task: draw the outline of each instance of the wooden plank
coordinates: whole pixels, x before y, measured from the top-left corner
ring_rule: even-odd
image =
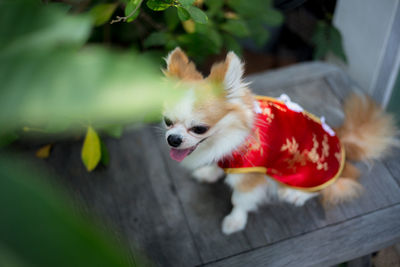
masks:
[[[230,201],[231,193],[227,185],[221,181],[214,184],[205,184],[199,183],[193,179],[188,171],[179,166],[179,164],[170,158],[168,152],[169,150],[165,142],[164,138],[156,138],[153,132],[155,141],[159,143],[160,153],[163,157],[168,168],[168,172],[173,179],[178,195],[181,200],[184,212],[186,216],[197,247],[203,262],[215,260],[251,249],[251,246],[243,233],[227,236],[222,233],[221,228],[221,224],[224,217],[230,212],[231,206]]]
[[[358,258],[355,259],[348,262],[347,263],[347,267],[372,267],[371,256],[371,254],[368,254],[368,255]]]
[[[384,163],[391,173],[392,175],[399,185],[400,185],[400,148],[397,148],[392,151],[391,155],[387,157],[384,161]]]
[[[204,265],[209,267],[236,266],[329,266],[353,259],[381,249],[400,240],[400,203],[393,206],[351,219],[343,223],[333,225],[302,235],[292,237],[283,241],[265,246],[224,259]]]
[[[330,89],[323,77],[318,79],[310,80],[305,80],[294,85],[283,87],[267,88],[269,87],[251,85],[251,89],[257,94],[278,97],[284,93],[288,95],[291,100],[299,104],[308,111],[318,116],[325,116],[326,120],[332,127],[340,125],[343,119],[343,114],[341,104],[339,100],[336,96]]]
[[[312,62],[300,63],[295,65],[274,70],[269,70],[261,73],[250,75],[246,77],[246,81],[252,81],[250,87],[255,88],[263,88],[267,90],[278,87],[283,88],[305,82],[306,81],[319,79],[324,76],[332,72],[339,71],[341,70],[335,65],[316,61]]]
[[[347,74],[342,71],[336,71],[328,73],[324,76],[325,80],[334,94],[335,95],[340,99],[341,103],[343,103],[344,99],[352,92],[358,93],[361,94],[365,94],[365,90],[364,90],[352,80],[350,78]]]
[[[123,135],[125,136],[119,140],[107,139],[106,143],[110,154],[110,164],[107,168],[100,167],[92,173],[87,173],[80,161],[81,143],[62,143],[55,146],[51,156],[48,161],[50,166],[60,175],[73,191],[78,192],[83,198],[88,209],[94,212],[110,225],[110,229],[115,228],[119,236],[126,241],[133,251],[138,251],[146,256],[157,266],[193,266],[201,263],[198,255],[173,185],[167,174],[166,169],[152,138],[149,138],[149,127]]]

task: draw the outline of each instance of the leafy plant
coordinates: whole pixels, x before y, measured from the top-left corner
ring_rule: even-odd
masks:
[[[254,40],[257,45],[262,46],[268,41],[269,33],[267,26],[275,26],[281,24],[284,16],[273,8],[271,0],[203,0],[125,0],[122,5],[125,16],[118,16],[110,22],[114,25],[118,22],[131,22],[140,26],[141,32],[133,27],[129,29],[139,33],[130,41],[141,45],[142,49],[163,48],[164,53],[178,46],[184,48],[190,56],[201,62],[209,55],[221,53],[222,49],[233,50],[237,53],[241,54],[240,40],[246,38]],[[110,17],[109,12],[95,12],[97,21],[107,22]],[[113,6],[100,3],[91,9],[96,10],[100,6],[109,11],[115,10]],[[163,11],[163,16],[156,14]]]
[[[322,20],[317,23],[312,40],[315,46],[314,55],[314,59],[318,59],[320,60],[325,58],[328,53],[332,53],[341,59],[345,62],[347,62],[346,54],[345,53],[343,47],[342,37],[340,31],[330,22]]]

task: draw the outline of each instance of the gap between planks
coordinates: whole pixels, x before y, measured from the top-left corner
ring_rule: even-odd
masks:
[[[357,224],[353,222],[362,219],[362,217],[369,217],[379,213],[383,212],[391,214],[397,214],[400,220],[398,213],[391,213],[390,210],[393,209],[400,209],[400,203],[397,203],[381,209],[376,210],[356,216],[348,220],[334,223],[318,229],[303,233],[290,237],[277,241],[267,245],[261,246],[260,247],[245,251],[226,257],[216,260],[208,262],[204,264],[197,266],[239,266],[241,265],[232,265],[232,261],[227,265],[223,262],[239,257],[240,256],[249,255],[253,253],[259,253],[260,251],[279,244],[280,243],[289,242],[291,239],[293,243],[297,243],[297,239],[308,235],[312,235],[313,233],[321,231],[326,228],[334,228],[340,225],[352,223]],[[343,261],[350,260],[357,257],[363,255],[355,255],[353,258],[343,259]],[[384,247],[379,247],[368,252],[370,253],[382,248]],[[399,235],[393,239],[399,241],[400,239],[400,235]],[[313,266],[322,264],[321,262],[312,264]],[[219,265],[220,262],[223,265]],[[333,264],[331,262],[329,266]],[[321,266],[327,266],[326,264]]]

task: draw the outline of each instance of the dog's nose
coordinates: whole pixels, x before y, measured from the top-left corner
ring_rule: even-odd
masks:
[[[169,135],[167,139],[169,145],[173,147],[177,147],[182,143],[182,139],[181,136],[177,135]]]

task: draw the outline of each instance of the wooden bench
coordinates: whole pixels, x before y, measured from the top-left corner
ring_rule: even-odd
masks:
[[[48,161],[48,166],[59,175],[78,201],[82,201],[84,210],[96,213],[119,237],[130,245],[134,251],[145,256],[157,266],[328,266],[350,260],[381,249],[400,240],[400,149],[385,160],[371,165],[359,164],[364,172],[361,180],[366,192],[357,200],[324,211],[318,199],[311,200],[303,207],[295,207],[288,204],[280,203],[262,207],[259,212],[250,215],[247,228],[242,232],[228,236],[221,233],[221,220],[231,209],[229,188],[221,181],[214,184],[200,184],[190,178],[190,173],[170,159],[162,131],[153,125],[126,132],[120,140],[106,139],[110,154],[110,164],[107,168],[101,167],[92,173],[87,173],[80,161],[81,142],[64,142],[56,145]],[[341,103],[350,90],[359,90],[342,71],[331,65],[316,62],[297,65],[283,69],[247,77],[255,93],[277,97],[284,92],[309,111],[319,116],[324,115],[331,126],[339,125],[343,117]],[[134,252],[131,261],[135,261]]]

